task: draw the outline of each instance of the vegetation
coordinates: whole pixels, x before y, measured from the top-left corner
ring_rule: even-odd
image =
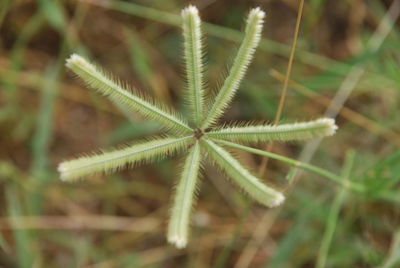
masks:
[[[0,108],[1,144],[0,170],[3,216],[0,220],[0,265],[6,267],[138,267],[142,266],[163,267],[397,267],[399,263],[399,182],[398,169],[400,138],[397,127],[399,80],[398,27],[395,23],[400,13],[399,1],[307,1],[303,9],[303,1],[272,1],[267,4],[245,1],[212,1],[196,2],[206,23],[202,27],[209,39],[203,43],[196,8],[187,8],[180,16],[178,11],[188,4],[177,1],[74,1],[6,1],[0,3]],[[58,181],[57,164],[73,155],[132,140],[143,140],[111,151],[101,151],[62,163],[59,167],[62,179],[71,180],[92,175],[90,179],[68,184]],[[268,206],[276,205],[284,193],[286,200],[280,207],[270,208],[254,204],[225,181],[205,159],[210,159],[250,196]],[[67,66],[92,88],[114,102],[116,109],[101,97],[84,90],[78,79],[65,72],[64,61],[72,53]],[[244,34],[240,32],[241,18],[250,8],[259,5],[268,12],[265,18],[266,31],[261,32],[262,13],[258,8],[251,11]],[[304,146],[300,143],[270,142],[308,139],[333,134],[335,126],[331,119],[314,118],[334,117],[341,130],[330,139],[314,138]],[[168,229],[170,241],[179,247],[185,246],[190,220],[193,226],[187,248],[178,250],[166,244],[163,234]],[[190,217],[199,175],[203,180],[196,209]],[[169,225],[167,229],[170,188],[177,181]],[[115,79],[84,58],[91,58],[122,79]],[[222,70],[231,59],[226,78],[220,82]],[[287,123],[305,118],[315,119],[306,123]],[[183,22],[184,46],[178,29]],[[239,47],[235,58],[230,55],[237,43]],[[207,43],[209,57],[205,57],[203,46]],[[135,166],[135,170],[122,170],[125,165]],[[186,88],[179,76],[185,72]],[[181,173],[175,168],[180,162],[182,166]],[[239,85],[247,68],[246,79]],[[181,51],[186,62],[181,64]]]

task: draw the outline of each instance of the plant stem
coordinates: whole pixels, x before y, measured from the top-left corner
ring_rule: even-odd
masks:
[[[329,249],[332,242],[333,237],[336,227],[340,210],[344,202],[347,191],[346,187],[339,189],[336,197],[333,202],[326,222],[326,226],[318,256],[315,268],[322,268],[326,266],[326,263]],[[342,180],[347,181],[350,175],[351,170],[354,163],[354,157],[355,155],[353,151],[347,152],[345,164],[342,173]]]
[[[365,190],[363,186],[349,181],[343,181],[340,176],[333,173],[324,169],[290,158],[273,153],[264,151],[246,146],[222,140],[214,140],[217,142],[228,146],[246,151],[252,153],[264,156],[290,164],[296,167],[304,169],[320,175],[333,181],[348,189],[358,192],[363,193]]]

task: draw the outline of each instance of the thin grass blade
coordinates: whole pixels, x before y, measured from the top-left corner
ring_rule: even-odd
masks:
[[[347,192],[346,188],[338,189],[337,194],[335,198],[332,203],[328,216],[326,220],[325,230],[322,239],[320,248],[315,267],[318,268],[323,268],[330,265],[326,265],[328,261],[328,255],[332,242],[334,238],[335,230],[339,220],[339,215],[346,198]],[[354,164],[355,156],[354,151],[349,151],[346,155],[345,164],[341,176],[342,180],[349,180],[352,170]]]

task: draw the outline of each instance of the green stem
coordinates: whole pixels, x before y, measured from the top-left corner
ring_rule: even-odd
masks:
[[[322,176],[329,179],[346,188],[361,193],[365,191],[365,189],[362,185],[351,182],[346,180],[346,181],[342,180],[341,177],[331,172],[321,168],[290,158],[273,153],[264,151],[246,146],[222,140],[214,140],[217,142],[224,145],[239,149],[252,153],[267,157],[284,162],[289,164],[312,172]]]
[[[321,268],[326,267],[326,263],[330,246],[332,242],[336,227],[340,211],[345,199],[347,192],[345,188],[339,189],[336,197],[333,202],[326,222],[326,226],[318,256],[315,268]],[[345,165],[342,172],[342,180],[344,181],[348,180],[354,163],[354,157],[355,155],[353,151],[347,152],[346,158]]]

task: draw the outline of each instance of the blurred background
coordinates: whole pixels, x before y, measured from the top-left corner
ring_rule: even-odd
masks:
[[[400,62],[399,1],[373,0],[306,0],[291,77],[282,117],[284,123],[320,118],[325,114],[336,117],[340,129],[335,136],[306,143],[274,144],[273,152],[306,161],[366,186],[365,194],[349,191],[326,179],[308,172],[296,173],[288,165],[270,160],[263,180],[285,191],[288,200],[278,209],[269,209],[253,204],[212,167],[207,165],[193,217],[191,239],[187,249],[178,250],[166,243],[165,232],[173,188],[179,173],[180,157],[105,176],[98,176],[72,184],[60,182],[56,169],[58,162],[101,148],[107,148],[160,132],[158,123],[142,120],[133,114],[123,114],[106,99],[89,90],[64,67],[65,60],[73,51],[88,57],[133,86],[178,109],[182,108],[181,93],[184,86],[180,10],[190,3],[197,6],[204,22],[208,88],[214,91],[226,73],[241,40],[245,16],[252,7],[260,6],[267,14],[262,41],[246,77],[229,111],[222,120],[274,120],[294,32],[299,4],[299,0],[193,0],[90,1],[68,0],[0,0],[0,7],[0,256],[0,267],[382,267],[400,267],[400,141],[399,124]],[[238,158],[252,170],[258,170],[261,159],[250,154],[237,152]]]

